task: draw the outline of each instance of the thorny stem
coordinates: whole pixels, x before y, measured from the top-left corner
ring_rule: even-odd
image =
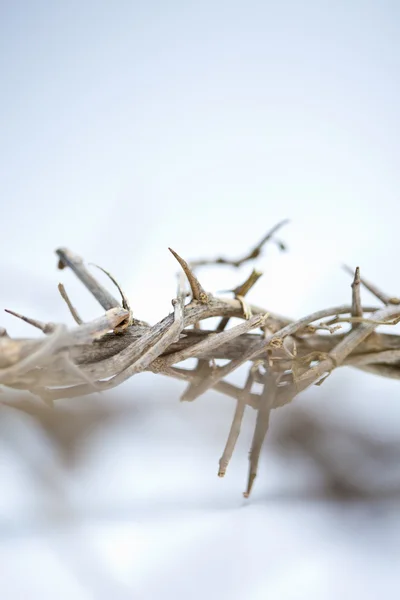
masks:
[[[181,398],[192,401],[211,388],[236,400],[237,405],[225,448],[220,460],[219,476],[224,475],[238,437],[246,404],[257,410],[257,415],[250,455],[249,473],[245,497],[250,494],[257,472],[260,455],[269,424],[270,411],[286,404],[311,385],[318,384],[337,367],[346,365],[384,376],[400,379],[400,336],[375,333],[380,324],[397,324],[400,314],[400,300],[389,296],[361,277],[358,267],[354,274],[351,305],[343,305],[317,311],[294,322],[256,306],[244,304],[244,296],[261,275],[255,270],[243,284],[234,289],[235,300],[223,299],[207,294],[192,271],[194,267],[209,264],[224,264],[238,267],[260,255],[263,245],[274,237],[283,222],[276,226],[248,253],[238,260],[220,259],[188,263],[172,250],[190,284],[193,300],[185,306],[184,285],[181,274],[173,312],[153,326],[132,318],[129,302],[116,280],[106,272],[121,292],[122,305],[89,273],[80,258],[65,248],[58,249],[59,267],[69,266],[107,312],[100,318],[87,323],[83,323],[60,283],[59,289],[79,327],[71,329],[51,323],[46,323],[7,311],[46,333],[45,339],[12,340],[4,329],[0,329],[0,383],[13,388],[28,390],[50,403],[57,399],[78,396],[113,388],[135,374],[148,370],[188,382],[189,386]],[[250,362],[249,374],[243,390],[224,379],[246,362]],[[386,305],[383,309],[361,305],[360,292],[361,283]],[[200,329],[200,322],[213,317],[222,319],[215,330]],[[193,370],[180,368],[175,365],[192,357],[197,358],[198,366]],[[350,331],[338,333],[330,324],[348,322],[354,324]],[[237,326],[225,329],[231,317],[248,319]],[[254,380],[263,384],[261,395],[251,391]],[[216,358],[229,359],[228,363],[222,366],[215,365]],[[265,373],[257,371],[260,360],[264,365]],[[264,329],[262,334],[248,332],[257,328]],[[315,323],[329,317],[334,318],[328,323]],[[322,329],[330,331],[331,337],[318,332]]]
[[[305,326],[319,319],[333,315],[344,314],[351,311],[351,307],[344,305],[318,311],[284,327],[275,334],[270,335],[260,342],[256,347],[244,352],[240,358],[233,360],[227,365],[218,368],[213,371],[208,378],[203,380],[196,389],[192,389],[189,397],[187,390],[182,397],[183,400],[188,400],[193,401],[212,387],[219,381],[226,377],[245,363],[259,357],[270,348],[281,348],[286,337],[294,335]]]
[[[60,248],[55,251],[59,258],[58,268],[63,269],[68,266],[85,286],[106,311],[120,306],[119,302],[92,276],[86,268],[81,258],[66,248]]]
[[[159,368],[163,369],[168,366],[178,363],[200,354],[204,350],[210,351],[233,339],[246,332],[259,327],[262,327],[268,318],[268,314],[262,316],[258,315],[245,322],[238,325],[225,332],[211,334],[210,336],[189,348],[173,353],[162,359],[158,359],[158,361],[152,365],[155,371]]]

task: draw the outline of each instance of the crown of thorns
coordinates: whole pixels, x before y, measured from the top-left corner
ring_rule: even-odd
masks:
[[[400,336],[376,332],[379,325],[396,325],[400,320],[400,298],[388,296],[359,275],[361,270],[345,268],[353,275],[351,303],[320,310],[298,320],[293,321],[246,302],[245,296],[263,273],[253,270],[244,282],[232,291],[233,298],[220,297],[206,292],[195,274],[200,267],[215,265],[238,267],[258,258],[266,242],[275,242],[282,251],[286,246],[274,236],[286,221],[282,221],[269,231],[251,251],[238,260],[223,258],[187,262],[170,248],[182,269],[178,279],[177,297],[172,300],[173,311],[154,326],[135,318],[126,296],[112,275],[103,269],[119,290],[122,300],[118,301],[95,279],[78,256],[66,248],[57,249],[59,269],[69,267],[106,311],[103,316],[90,322],[83,322],[61,283],[58,288],[78,326],[71,328],[61,324],[43,322],[6,310],[13,315],[40,329],[46,336],[42,339],[13,339],[0,327],[0,385],[28,391],[52,405],[56,399],[80,396],[113,388],[136,374],[146,370],[188,382],[181,400],[192,402],[211,388],[234,399],[236,406],[227,441],[219,463],[218,476],[224,476],[238,438],[245,409],[248,405],[258,412],[249,457],[249,470],[245,496],[249,497],[257,472],[260,453],[268,428],[271,410],[289,403],[300,393],[314,384],[319,385],[339,366],[348,366],[390,378],[400,379]],[[245,363],[249,368],[244,388],[234,385],[225,379]],[[360,285],[368,289],[384,306],[361,306]],[[202,328],[203,322],[212,317],[220,318],[214,330]],[[176,366],[190,358],[198,359],[193,369]],[[227,327],[231,318],[242,319],[240,324]],[[216,362],[219,358],[229,361],[221,366]],[[254,383],[261,392],[256,393]]]

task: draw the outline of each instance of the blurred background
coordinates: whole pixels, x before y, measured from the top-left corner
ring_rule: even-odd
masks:
[[[256,264],[265,274],[248,298],[269,310],[295,318],[324,307],[350,301],[350,279],[340,265],[360,266],[365,275],[390,294],[400,294],[394,259],[399,255],[399,198],[400,4],[395,1],[266,1],[139,1],[0,1],[0,198],[1,206],[0,305],[39,319],[73,324],[56,286],[62,280],[82,317],[89,320],[103,311],[68,271],[57,272],[54,250],[63,245],[112,272],[129,296],[136,318],[155,323],[169,312],[176,285],[176,265],[168,245],[188,259],[218,255],[236,257],[248,250],[280,219],[291,218],[280,234],[289,248],[284,254],[270,244]],[[395,597],[400,581],[400,407],[396,382],[345,368],[274,414],[252,499],[242,500],[254,415],[250,411],[226,478],[215,476],[234,408],[230,399],[211,392],[193,404],[179,402],[181,383],[143,373],[109,394],[59,402],[54,411],[32,398],[2,391],[0,398],[0,584],[2,599],[226,599],[272,600]],[[233,288],[247,277],[251,264],[239,270],[202,270],[202,284],[211,291]],[[3,312],[1,323],[12,337],[37,335],[33,329]]]

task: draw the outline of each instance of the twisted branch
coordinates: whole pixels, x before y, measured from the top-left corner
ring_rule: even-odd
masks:
[[[206,292],[193,272],[196,267],[220,263],[237,268],[260,255],[263,245],[274,237],[282,222],[273,228],[255,248],[236,261],[224,258],[187,262],[171,249],[189,282],[192,299],[185,305],[186,294],[181,276],[177,296],[173,301],[173,311],[158,323],[152,325],[134,318],[127,298],[112,275],[105,271],[121,292],[121,304],[89,273],[81,259],[67,248],[57,249],[60,269],[69,266],[106,312],[103,316],[88,323],[83,323],[60,283],[59,290],[78,326],[72,328],[52,323],[46,323],[9,311],[13,315],[38,328],[46,335],[43,339],[11,339],[3,328],[0,333],[0,385],[26,390],[51,403],[58,399],[84,395],[113,388],[134,375],[147,370],[187,382],[188,386],[181,399],[193,401],[211,388],[236,400],[237,405],[225,448],[220,460],[219,475],[224,476],[236,443],[246,405],[258,411],[250,456],[249,473],[245,496],[250,494],[257,472],[260,453],[268,428],[271,410],[286,404],[311,385],[320,384],[338,367],[348,366],[383,376],[400,379],[400,335],[377,333],[380,324],[396,324],[400,319],[400,300],[384,293],[361,277],[359,269],[351,272],[353,276],[351,303],[317,311],[296,321],[291,320],[244,301],[244,296],[262,275],[255,269],[244,283],[233,290],[234,298],[216,297]],[[249,375],[242,390],[225,379],[243,364],[249,364]],[[375,306],[361,306],[360,285],[367,287],[385,306],[381,309]],[[200,328],[201,324],[213,317],[219,317],[219,323],[214,330]],[[180,364],[190,358],[197,358],[196,369],[181,368]],[[262,384],[262,392],[258,394],[251,391],[255,381]],[[242,323],[226,328],[231,318],[245,319]],[[219,366],[214,362],[219,359],[229,360],[227,364]],[[348,332],[341,329],[343,323],[351,323]]]

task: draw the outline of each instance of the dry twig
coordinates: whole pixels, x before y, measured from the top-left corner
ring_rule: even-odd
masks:
[[[173,300],[173,312],[152,326],[133,318],[128,300],[115,279],[105,270],[121,293],[121,304],[90,274],[80,258],[65,248],[57,250],[60,269],[69,266],[106,311],[103,316],[88,323],[83,323],[60,283],[59,290],[78,326],[70,329],[62,325],[46,323],[8,311],[41,330],[47,336],[42,339],[11,339],[4,329],[0,329],[0,383],[5,386],[29,391],[50,403],[58,399],[79,396],[113,388],[137,373],[147,370],[187,382],[188,386],[181,400],[194,400],[211,388],[236,400],[237,405],[225,448],[220,460],[219,475],[224,476],[236,443],[247,404],[258,412],[250,455],[249,475],[245,496],[250,494],[256,474],[261,450],[268,428],[271,410],[286,404],[311,385],[321,383],[336,368],[346,365],[383,376],[400,379],[400,335],[377,333],[380,324],[396,324],[400,318],[400,301],[385,294],[361,277],[358,267],[354,274],[351,303],[317,311],[295,322],[244,301],[244,297],[260,276],[260,272],[254,270],[244,283],[233,290],[234,298],[230,299],[214,296],[206,292],[194,273],[196,267],[213,264],[237,267],[258,257],[265,243],[274,239],[275,233],[285,222],[276,225],[249,253],[236,260],[221,258],[188,263],[172,250],[183,271],[179,279],[177,298]],[[242,390],[225,379],[246,362],[250,368],[245,386]],[[360,295],[361,283],[385,304],[382,310],[375,306],[362,306]],[[199,328],[204,321],[217,316],[220,322],[214,330]],[[196,369],[185,369],[176,365],[190,358],[197,358]],[[186,306],[183,273],[187,277],[193,298]],[[262,384],[263,391],[259,394],[251,392],[254,381]],[[240,324],[227,328],[230,318],[244,319]],[[351,323],[352,328],[344,333],[340,328],[342,322]],[[218,367],[216,359],[227,359],[228,363]],[[321,331],[330,331],[330,336],[324,335]]]

